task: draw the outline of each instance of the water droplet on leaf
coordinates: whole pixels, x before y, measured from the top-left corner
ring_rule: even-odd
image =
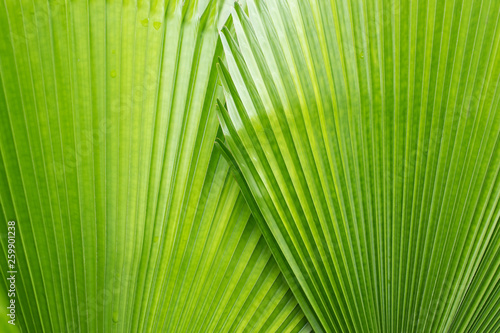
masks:
[[[117,76],[117,72],[114,70],[112,70],[110,74],[112,78],[115,78]]]
[[[154,23],[153,25],[156,30],[159,30],[161,26],[161,22],[154,22]]]
[[[147,27],[149,22],[149,18],[145,18],[145,19],[141,21],[141,24],[145,27]]]

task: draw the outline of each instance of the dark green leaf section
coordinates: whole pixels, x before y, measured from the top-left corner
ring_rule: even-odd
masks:
[[[249,205],[267,223],[262,232],[315,332],[497,332],[500,324],[500,176],[500,2],[492,0],[343,1],[256,0],[248,2],[248,17],[238,5],[233,11],[235,37],[226,28],[220,33],[227,61],[220,69],[228,109],[220,109],[220,118],[228,146],[256,205]]]
[[[13,219],[17,224],[17,324],[25,332],[307,332],[311,329],[271,254],[229,169],[229,164],[212,148],[219,129],[214,102],[222,96],[222,89],[217,83],[216,59],[223,54],[217,31],[218,11],[223,5],[214,1],[72,1],[14,0],[0,3],[0,75],[0,174],[2,231],[0,263],[3,289],[6,283],[6,222]]]

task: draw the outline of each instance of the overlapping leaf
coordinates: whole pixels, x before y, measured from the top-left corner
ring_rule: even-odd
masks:
[[[221,107],[220,116],[228,146],[241,173],[245,189],[255,201],[251,207],[283,272],[315,332],[497,332],[500,328],[500,261],[499,257],[500,137],[500,2],[494,0],[344,1],[255,0],[249,2],[249,18],[237,5],[233,13],[236,38],[226,28],[221,35],[228,63],[220,68],[228,111]]]
[[[17,321],[22,331],[33,332],[282,332],[310,331],[310,327],[288,287],[258,229],[225,161],[213,147],[219,126],[215,111],[215,100],[221,96],[215,63],[222,50],[216,27],[220,4],[177,1],[19,1],[4,1],[0,6],[1,42],[1,84],[0,175],[2,219],[17,221]],[[5,256],[1,256],[3,288],[6,283]],[[1,238],[2,249],[6,250],[6,238]]]

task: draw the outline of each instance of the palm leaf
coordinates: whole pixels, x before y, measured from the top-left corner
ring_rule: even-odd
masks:
[[[255,201],[250,206],[277,261],[315,332],[497,332],[500,324],[500,205],[500,152],[498,148],[500,133],[500,2],[494,0],[406,1],[343,1],[255,0],[248,3],[248,17],[238,5],[232,13],[236,37],[225,28],[221,33],[227,64],[220,67],[228,110],[220,107],[219,116],[234,164],[240,170],[242,189]]]
[[[1,37],[1,82],[0,175],[2,220],[17,222],[17,322],[22,331],[33,332],[257,332],[308,332],[310,327],[278,268],[243,198],[227,163],[213,147],[219,129],[214,102],[222,96],[217,81],[216,59],[223,54],[217,31],[218,22],[225,19],[217,14],[222,5],[215,2],[152,1],[20,1],[5,1],[0,7]],[[6,257],[2,255],[2,288],[6,287]],[[7,244],[4,236],[0,242],[6,254]]]

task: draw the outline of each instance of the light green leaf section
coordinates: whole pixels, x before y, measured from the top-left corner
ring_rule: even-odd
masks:
[[[79,1],[7,0],[0,3],[0,85],[0,194],[2,228],[0,241],[3,253],[0,257],[2,285],[6,285],[6,221],[16,220],[17,296],[17,327],[27,332],[310,332],[311,328],[274,260],[226,162],[213,147],[219,128],[215,107],[216,99],[222,97],[222,89],[217,83],[216,61],[223,53],[216,26],[225,19],[217,14],[224,4],[213,1]]]
[[[500,2],[496,0],[335,1],[317,0],[248,0],[249,18],[237,4],[232,12],[235,36],[225,29],[220,33],[227,61],[220,68],[227,108],[221,107],[219,115],[229,149],[241,174],[243,191],[255,200],[250,206],[282,271],[315,332],[498,332],[500,323],[500,148]]]
[[[12,319],[7,316],[10,312],[9,306],[11,306],[10,301],[8,297],[8,292],[4,285],[5,284],[1,284],[1,288],[0,303],[0,318],[3,318],[0,321],[0,331],[7,333],[19,333],[20,331],[18,325],[14,325],[7,322]]]

